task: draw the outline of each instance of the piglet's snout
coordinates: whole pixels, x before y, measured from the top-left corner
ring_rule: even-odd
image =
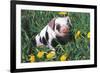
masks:
[[[65,33],[69,32],[69,28],[64,26],[61,27],[61,32]]]

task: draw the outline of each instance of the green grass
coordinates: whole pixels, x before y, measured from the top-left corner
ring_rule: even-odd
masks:
[[[74,40],[76,41],[74,42],[75,41],[69,42],[65,45],[62,45],[60,44],[56,46],[59,49],[56,52],[55,57],[49,60],[46,57],[47,54],[50,49],[44,46],[40,47],[37,47],[33,48],[31,40],[34,39],[34,38],[37,34],[38,33],[43,29],[52,18],[60,16],[58,13],[59,12],[47,11],[38,11],[26,10],[22,10],[21,13],[21,51],[22,49],[21,53],[22,55],[21,54],[21,59],[22,63],[30,62],[29,59],[30,57],[28,53],[30,49],[31,51],[31,55],[32,53],[35,57],[35,61],[37,62],[46,61],[58,61],[60,60],[60,56],[64,54],[67,54],[68,58],[67,60],[69,61],[70,60],[85,60],[90,59],[90,46],[89,48],[90,41],[87,37],[88,32],[90,32],[90,14],[88,13],[72,12],[68,12],[68,15],[71,19],[71,21],[73,25],[72,31],[75,38],[75,33],[76,35],[77,31],[80,31],[80,36]],[[37,55],[40,50],[44,51],[45,53],[41,59],[37,57]]]

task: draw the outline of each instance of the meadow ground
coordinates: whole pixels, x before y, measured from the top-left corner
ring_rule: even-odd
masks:
[[[22,63],[31,62],[39,62],[43,61],[41,62],[48,61],[62,61],[79,60],[86,60],[90,59],[90,14],[88,13],[72,12],[62,12],[46,11],[41,11],[25,10],[21,10],[21,51],[22,49],[21,54],[21,61]],[[72,32],[74,37],[72,38],[76,41],[69,42],[65,44],[67,45],[63,45],[59,44],[55,47],[58,48],[56,52],[57,53],[47,52],[51,50],[50,49],[44,46],[38,47],[33,48],[32,45],[32,44],[31,40],[34,39],[34,38],[47,24],[51,19],[55,17],[62,16],[62,15],[67,16],[67,14],[70,18],[73,26],[72,28]],[[31,50],[31,54],[28,54],[29,50]]]

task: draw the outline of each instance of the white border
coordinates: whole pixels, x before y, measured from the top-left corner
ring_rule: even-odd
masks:
[[[61,66],[65,66],[80,65],[88,65],[86,64],[90,65],[88,64],[94,64],[94,44],[93,46],[94,42],[94,9],[89,9],[81,8],[77,8],[63,7],[56,7],[46,6],[42,6],[28,5],[16,5],[16,69],[31,68],[47,67]],[[76,12],[86,12],[90,13],[90,31],[92,34],[91,33],[90,46],[90,60],[84,60],[76,61],[72,61],[58,62],[59,61],[51,62],[43,62],[35,63],[37,62],[33,63],[21,63],[21,9],[30,10],[38,10],[53,11],[61,11]]]

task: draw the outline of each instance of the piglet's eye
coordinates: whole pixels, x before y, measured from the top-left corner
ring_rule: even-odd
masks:
[[[71,29],[72,26],[70,25],[72,25],[69,19],[67,20],[67,24]]]
[[[60,27],[62,27],[58,24],[57,24],[56,28],[59,32],[60,31]]]
[[[69,21],[71,20],[67,19],[67,23],[71,22]]]

